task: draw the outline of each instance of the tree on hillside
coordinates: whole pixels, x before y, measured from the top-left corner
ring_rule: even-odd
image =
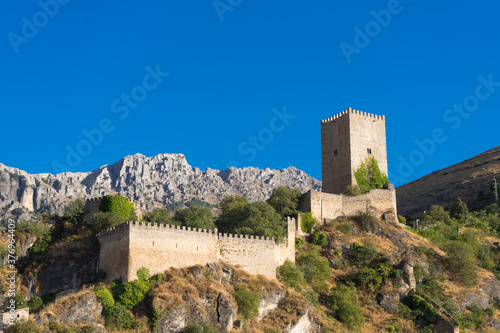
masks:
[[[209,208],[196,205],[190,207],[182,209],[176,211],[173,218],[174,223],[176,222],[183,226],[194,228],[205,229],[214,229],[215,227],[213,214],[211,212]]]
[[[216,221],[216,225],[221,232],[226,233],[253,235],[273,237],[280,242],[286,234],[286,223],[270,204],[261,201],[250,203],[243,196],[231,196],[225,198],[221,204],[221,213]]]
[[[232,230],[232,226],[234,221],[238,221],[243,219],[243,207],[248,204],[248,200],[243,196],[239,195],[235,196],[231,195],[226,197],[221,201],[220,206],[220,213],[215,222],[216,225],[220,232],[229,232],[225,230]]]
[[[172,220],[169,216],[169,214],[167,210],[163,208],[156,208],[152,211],[144,214],[143,218],[148,222],[163,224],[173,224]]]
[[[119,215],[124,217],[128,219],[136,220],[138,218],[135,214],[134,204],[130,202],[127,198],[117,195],[107,195],[102,198],[99,208],[99,211],[102,212],[107,213],[107,212]]]
[[[462,201],[460,197],[459,197],[452,207],[450,211],[450,216],[460,221],[464,221],[467,219],[469,212],[466,204]]]
[[[85,211],[85,203],[84,199],[80,198],[77,198],[66,205],[64,209],[64,215],[63,215],[69,222],[74,224],[78,224],[82,222],[82,218]]]
[[[374,157],[371,157],[362,162],[354,172],[357,184],[363,193],[370,191],[372,189],[378,189],[387,188],[389,184],[388,176],[384,173],[381,172],[378,166],[378,163]]]
[[[442,206],[436,205],[432,205],[430,210],[425,212],[422,216],[422,220],[424,225],[429,226],[437,226],[444,223],[445,224],[450,224],[451,220],[449,212],[445,211]]]
[[[298,189],[291,190],[284,186],[278,186],[274,191],[271,196],[266,202],[272,206],[282,217],[296,215],[297,213],[298,203],[302,194]]]

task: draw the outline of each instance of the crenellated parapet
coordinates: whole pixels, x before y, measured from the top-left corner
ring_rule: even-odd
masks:
[[[157,232],[185,232],[187,236],[189,233],[206,234],[217,234],[218,232],[217,228],[213,229],[206,229],[194,228],[183,226],[174,225],[166,224],[162,224],[147,222],[140,222],[132,221],[127,223],[131,224],[130,225],[132,230],[149,230]]]
[[[221,240],[228,240],[249,241],[255,241],[266,242],[274,244],[276,243],[274,237],[269,237],[250,235],[231,234],[223,233],[219,233],[218,235],[218,239]]]
[[[350,115],[354,115],[361,116],[374,119],[385,120],[385,116],[383,115],[378,115],[353,109],[349,107],[349,108],[345,110],[326,119],[321,120],[321,124],[325,124],[345,116]]]

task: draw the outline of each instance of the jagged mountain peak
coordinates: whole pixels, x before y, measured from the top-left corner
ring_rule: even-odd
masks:
[[[117,193],[137,202],[140,208],[145,211],[164,206],[183,200],[187,201],[194,197],[216,205],[227,195],[245,195],[249,201],[266,200],[275,188],[282,185],[291,188],[298,188],[304,192],[310,189],[320,190],[322,183],[293,166],[279,170],[267,168],[246,167],[242,168],[231,167],[221,170],[208,168],[204,171],[190,165],[184,154],[160,154],[149,157],[138,153],[123,157],[115,163],[101,166],[95,170],[87,172],[67,172],[53,175],[47,173],[33,174],[0,164],[0,214],[4,216],[21,207],[32,212],[45,212],[53,214],[62,214],[65,203],[78,197],[85,198],[94,197],[113,193]]]

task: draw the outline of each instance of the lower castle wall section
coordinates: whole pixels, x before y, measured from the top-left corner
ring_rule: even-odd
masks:
[[[142,267],[148,268],[151,274],[162,273],[170,267],[186,267],[198,264],[202,265],[217,261],[218,243],[216,230],[202,230],[176,226],[166,225],[130,223],[130,259],[128,273],[126,280],[131,281],[137,279],[136,271]]]
[[[356,196],[347,196],[314,191],[308,191],[304,197],[301,209],[306,212],[311,212],[314,217],[319,221],[323,222],[335,219],[341,216],[349,216],[357,214],[359,210],[362,211],[371,206],[375,207],[378,215],[391,210],[394,212],[394,216],[397,216],[396,205],[396,191],[392,188],[387,190],[383,189],[376,189],[364,194]]]
[[[114,227],[98,235],[100,246],[99,268],[107,272],[106,281],[110,282],[121,277],[121,278],[125,280],[128,274],[129,262],[129,224],[124,224]]]
[[[219,259],[233,265],[238,265],[242,269],[252,274],[261,274],[271,279],[276,278],[276,247],[278,246],[273,239],[267,239],[256,236],[219,234]]]

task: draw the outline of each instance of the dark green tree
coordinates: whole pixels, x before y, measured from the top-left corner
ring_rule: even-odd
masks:
[[[196,205],[190,207],[178,210],[174,213],[173,221],[181,225],[193,228],[206,229],[214,229],[215,227],[213,214],[211,212],[209,208]]]
[[[108,229],[108,228],[127,222],[128,220],[127,218],[121,215],[115,213],[109,212],[99,212],[92,217],[93,224],[100,230]]]
[[[296,215],[297,213],[298,203],[301,196],[301,192],[297,189],[291,190],[284,186],[280,186],[275,189],[271,196],[266,202],[272,206],[282,217]]]
[[[70,223],[74,224],[78,224],[82,222],[82,218],[85,211],[85,203],[84,199],[80,198],[78,198],[74,200],[68,203],[68,204],[64,209],[64,215],[63,215]]]
[[[338,320],[346,324],[350,330],[359,330],[363,324],[364,320],[363,315],[363,311],[358,304],[358,300],[357,293],[356,289],[348,287],[343,285],[339,285],[339,286],[332,288],[331,302],[335,316]]]
[[[463,222],[467,219],[469,212],[466,204],[462,201],[460,197],[459,197],[452,207],[450,211],[450,215],[451,217]]]
[[[304,252],[301,256],[297,258],[297,264],[298,268],[302,271],[306,280],[310,283],[320,283],[326,281],[330,276],[330,269],[328,260],[319,253],[319,247],[311,245],[308,251]]]
[[[431,226],[435,225],[437,226],[444,223],[449,225],[451,222],[451,220],[449,212],[445,211],[442,206],[436,205],[432,205],[429,211],[426,211],[422,216],[422,221],[424,225]]]
[[[221,213],[215,223],[220,232],[227,233],[254,235],[269,237],[273,237],[280,242],[286,234],[286,223],[270,204],[261,201],[250,203],[243,196],[232,196],[224,199],[221,204]]]
[[[143,219],[149,222],[163,224],[172,224],[173,222],[171,218],[170,219],[169,214],[167,210],[163,208],[156,208],[152,211],[144,214]]]
[[[236,199],[237,201],[222,206],[221,213],[216,221],[217,228],[222,232],[227,233],[273,237],[280,242],[286,234],[286,223],[271,205],[263,201],[259,201],[250,203],[243,204],[241,199]]]

